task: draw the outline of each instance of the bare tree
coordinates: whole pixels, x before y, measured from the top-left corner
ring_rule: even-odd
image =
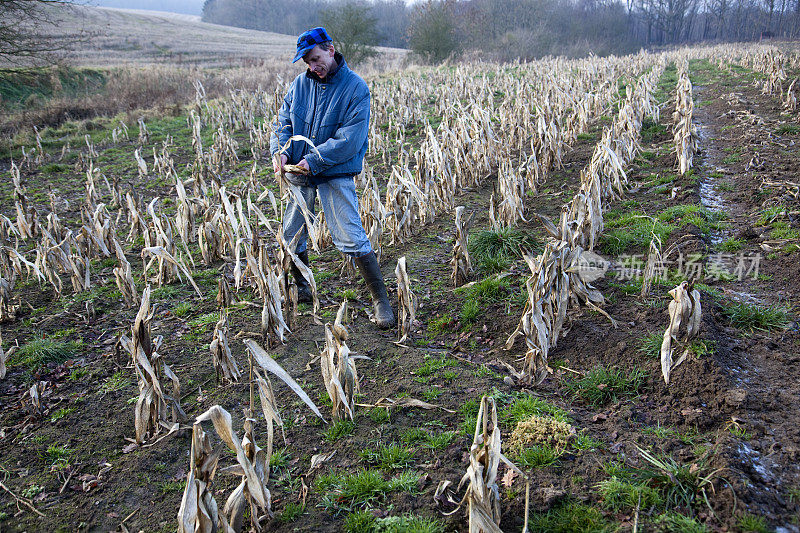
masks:
[[[370,12],[370,6],[365,3],[351,0],[342,5],[333,5],[321,11],[320,15],[322,22],[333,38],[336,48],[351,65],[356,65],[364,60],[377,55],[377,50],[372,46],[377,43],[378,37],[376,28],[377,20]]]
[[[57,23],[55,7],[67,4],[64,0],[0,0],[0,60],[14,64],[19,64],[37,60],[47,59],[54,52],[63,49],[64,42],[42,37],[40,30],[45,26],[51,26]]]

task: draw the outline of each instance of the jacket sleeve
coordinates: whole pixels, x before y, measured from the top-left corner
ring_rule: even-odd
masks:
[[[294,95],[295,84],[292,84],[289,90],[284,98],[278,114],[277,131],[273,131],[270,137],[270,153],[274,156],[286,144],[293,133],[290,115],[290,110]]]
[[[317,146],[320,156],[312,150],[305,157],[312,174],[316,175],[331,167],[345,162],[355,157],[361,150],[368,137],[370,110],[370,93],[366,90],[364,94],[359,94],[350,104],[342,124],[330,139]]]

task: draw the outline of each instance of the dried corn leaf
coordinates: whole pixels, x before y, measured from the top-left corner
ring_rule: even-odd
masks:
[[[324,419],[319,410],[314,403],[290,375],[276,362],[267,354],[265,350],[254,341],[250,339],[244,339],[244,343],[256,362],[265,370],[270,372],[279,378],[290,387],[319,418]]]

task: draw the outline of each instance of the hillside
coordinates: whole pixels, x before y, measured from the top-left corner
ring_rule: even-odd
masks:
[[[57,24],[39,28],[43,37],[54,39],[67,39],[72,41],[63,53],[63,59],[73,65],[102,67],[119,64],[172,64],[205,67],[223,67],[258,64],[264,61],[276,60],[289,62],[293,56],[297,36],[244,29],[202,22],[199,16],[155,11],[79,6],[62,6],[54,8]],[[406,55],[404,50],[381,48],[380,51],[395,59]]]

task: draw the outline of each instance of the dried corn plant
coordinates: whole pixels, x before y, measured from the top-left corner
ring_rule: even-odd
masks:
[[[499,526],[501,521],[500,494],[498,483],[498,468],[502,461],[509,470],[524,478],[525,474],[501,453],[501,434],[497,418],[497,408],[494,398],[485,396],[481,400],[473,440],[469,453],[469,465],[458,486],[459,492],[466,484],[466,491],[457,508],[448,514],[456,513],[466,502],[468,519],[468,532],[473,533],[503,533]],[[443,480],[437,488],[435,498],[439,499],[448,492],[451,483]],[[527,519],[522,529],[527,532]],[[456,503],[452,498],[448,496],[449,501]]]
[[[113,271],[118,289],[122,295],[126,307],[132,307],[139,304],[139,298],[133,277],[132,267],[125,255],[119,242],[114,238],[114,247],[119,266],[115,267]]]
[[[279,277],[271,267],[266,272],[267,293],[262,307],[261,322],[261,329],[262,339],[271,347],[279,343],[283,344],[285,339],[285,335],[291,333],[290,327],[287,323],[287,314],[285,310],[286,301],[284,296],[283,285]],[[289,296],[291,305],[291,298],[294,298],[294,304],[296,307],[297,293],[295,286],[293,292]]]
[[[190,455],[190,467],[187,476],[186,484],[178,514],[178,533],[214,532],[219,531],[222,524],[222,532],[229,533],[231,530],[225,517],[220,515],[219,510],[212,491],[212,483],[216,474],[220,454],[222,450],[222,446],[212,447],[210,439],[199,423],[195,423],[193,427]]]
[[[150,329],[150,321],[152,317],[150,302],[150,286],[143,291],[140,307],[133,326],[131,340],[123,335],[120,339],[122,346],[131,355],[138,380],[139,394],[135,409],[135,420],[136,442],[140,444],[157,435],[162,427],[170,427],[186,416],[180,405],[180,387],[179,380],[158,352],[163,340],[161,336],[151,340]],[[168,395],[163,386],[164,376],[172,382],[172,392]],[[172,424],[167,423],[168,415]]]
[[[798,100],[797,95],[797,88],[796,90],[797,83],[800,78],[795,78],[791,83],[782,99],[783,106],[785,111],[791,112],[795,112],[797,109]]]
[[[699,291],[692,286],[687,280],[668,292],[674,299],[670,302],[668,310],[671,322],[665,331],[660,351],[662,371],[665,382],[668,386],[672,370],[684,361],[690,350],[688,343],[697,337],[701,326],[702,314]],[[678,343],[682,343],[685,348],[682,354],[676,361],[672,358]],[[686,331],[683,338],[679,340],[682,331]]]
[[[555,347],[563,329],[569,304],[582,304],[606,316],[616,326],[610,316],[600,307],[605,301],[601,293],[590,284],[591,277],[587,276],[585,251],[579,247],[571,248],[566,240],[554,240],[547,243],[541,256],[535,258],[527,255],[523,256],[532,273],[526,282],[528,298],[520,323],[506,342],[505,349],[510,351],[516,338],[520,333],[524,335],[527,347],[522,370],[512,372],[513,376],[522,383],[540,384],[548,373],[547,361],[549,349]],[[548,220],[544,228],[561,236],[553,225]]]
[[[153,280],[158,286],[162,286],[167,280],[169,275],[173,275],[182,281],[181,273],[185,277],[196,292],[200,299],[204,299],[204,294],[194,281],[188,268],[181,260],[174,257],[161,246],[143,247],[141,254],[144,266],[143,270],[143,274],[146,278],[148,272],[155,261],[158,261],[159,267]],[[146,257],[150,257],[150,261],[144,264],[144,261]]]
[[[474,213],[467,217],[464,216],[465,206],[458,206],[455,210],[455,222],[456,232],[455,241],[453,249],[453,257],[450,263],[453,269],[451,276],[451,280],[456,288],[467,282],[473,272],[472,264],[468,249],[468,233],[474,217]]]
[[[17,307],[12,304],[12,296],[11,289],[12,283],[0,276],[0,323],[12,321],[16,318]]]
[[[524,206],[523,199],[525,195],[524,187],[526,182],[518,173],[517,167],[511,160],[511,155],[507,153],[503,156],[498,173],[498,189],[500,201],[497,205],[497,210],[496,219],[502,227],[511,227],[516,225],[519,220],[526,221],[524,214]]]
[[[251,339],[244,339],[243,341],[250,355],[255,363],[264,370],[273,374],[283,381],[312,411],[317,416],[324,421],[324,418],[315,404],[300,386],[278,363],[274,361],[264,349],[257,343]],[[269,402],[271,406],[277,406],[273,396],[266,396],[266,398],[271,398]],[[262,409],[265,407],[262,402]],[[273,410],[277,415],[277,410]],[[268,389],[271,390],[271,384]]]
[[[693,108],[692,87],[688,74],[688,63],[680,66],[678,75],[679,77],[676,89],[676,109],[673,115],[673,132],[680,175],[686,174],[692,166],[693,157],[697,149],[699,138],[696,128],[692,122]]]
[[[343,323],[347,315],[347,300],[345,300],[340,307],[333,326],[329,323],[325,325],[325,346],[320,354],[320,358],[323,381],[332,403],[332,420],[341,420],[347,417],[354,420],[354,398],[359,389],[359,382],[354,359],[346,342],[348,335],[347,331]]]
[[[7,355],[2,346],[3,342],[2,336],[2,332],[0,330],[0,380],[4,379],[6,375],[7,370],[6,369],[6,365]]]
[[[262,516],[271,516],[271,495],[266,485],[268,473],[268,457],[253,441],[252,420],[245,422],[245,441],[240,441],[234,430],[230,414],[218,404],[197,417],[193,426],[190,469],[178,516],[178,533],[186,533],[223,531],[227,533],[241,531],[246,509],[250,512],[251,526],[257,531],[262,531],[259,523]],[[225,471],[242,476],[242,481],[229,497],[224,508],[224,514],[220,513],[211,488],[218,466],[221,447],[212,448],[210,440],[202,427],[202,422],[211,421],[218,436],[236,456],[238,464]]]
[[[398,332],[399,342],[404,342],[407,338],[413,327],[418,306],[418,298],[411,290],[410,283],[410,279],[407,272],[407,266],[406,257],[402,256],[398,261],[395,272],[397,283],[398,305]]]
[[[144,121],[144,117],[139,117],[137,121],[139,129],[139,135],[138,140],[140,146],[144,146],[148,142],[149,138],[149,132]]]
[[[661,240],[654,233],[649,246],[648,257],[642,280],[642,287],[640,295],[643,298],[648,296],[652,287],[652,283],[664,269],[664,262],[661,250]]]
[[[229,383],[235,383],[239,381],[241,377],[241,373],[231,352],[228,342],[228,325],[226,311],[220,312],[220,318],[216,324],[210,346],[210,350],[218,382]]]
[[[138,176],[141,181],[148,175],[148,169],[146,161],[143,158],[140,153],[140,149],[137,148],[134,152],[134,158],[137,164]]]
[[[229,284],[225,275],[221,274],[218,280],[218,290],[216,298],[218,311],[226,310],[230,305],[232,301],[232,298]]]

